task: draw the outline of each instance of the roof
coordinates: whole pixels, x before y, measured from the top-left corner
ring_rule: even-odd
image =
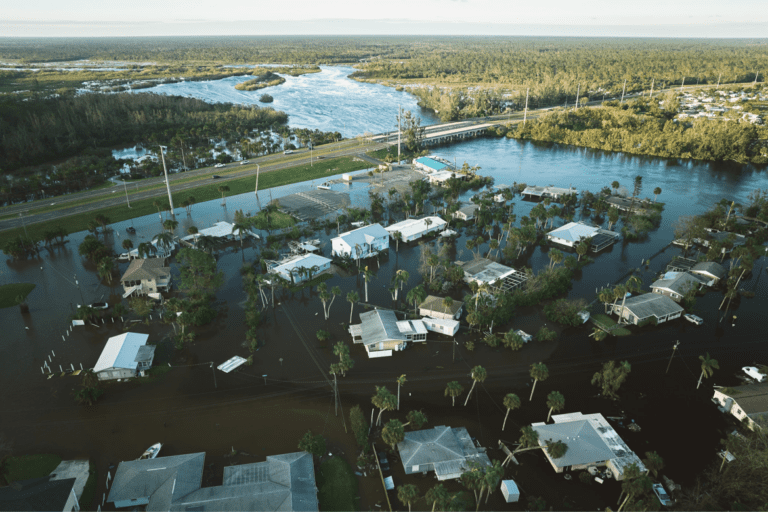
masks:
[[[476,448],[465,427],[454,428],[443,426],[439,426],[432,429],[419,430],[405,433],[404,440],[397,444],[403,464],[407,474],[412,473],[413,466],[433,464],[437,475],[445,475],[459,473],[468,467],[467,462],[472,461],[485,465],[491,464],[484,450]]]
[[[738,386],[731,389],[733,393],[725,393],[724,390],[720,390],[724,394],[732,398],[747,415],[760,414],[768,412],[768,382]]]
[[[76,479],[70,478],[55,480],[49,475],[41,478],[17,481],[8,486],[0,487],[0,511],[40,511],[63,510],[68,500]]]
[[[428,231],[439,229],[447,224],[444,220],[436,216],[430,216],[420,219],[410,219],[399,222],[386,227],[385,229],[389,234],[393,234],[396,232],[400,232],[404,238],[408,238],[413,235],[424,233]],[[428,227],[426,221],[428,218],[430,222]]]
[[[353,248],[357,245],[371,244],[376,238],[389,237],[389,232],[384,228],[380,224],[376,223],[343,233],[333,239],[334,240],[341,238],[349,247]]]
[[[168,510],[172,502],[183,497],[200,488],[204,464],[205,452],[151,459],[120,462],[115,474],[110,492],[107,501],[111,502],[145,498],[149,498],[149,504],[146,510]]]
[[[723,266],[716,262],[700,262],[695,265],[691,268],[691,272],[700,272],[709,274],[714,276],[719,279],[726,275],[726,271]]]
[[[462,308],[464,304],[463,302],[454,300],[448,308],[443,304],[444,298],[436,296],[428,295],[426,299],[419,305],[419,309],[425,309],[442,313],[450,313],[454,315]]]
[[[503,480],[501,483],[502,492],[506,492],[507,495],[519,495],[519,490],[514,480]]]
[[[184,240],[199,238],[201,236],[210,236],[218,238],[233,236],[232,227],[233,229],[234,224],[223,221],[221,221],[214,224],[212,227],[200,230],[197,234],[185,236]]]
[[[164,259],[160,258],[148,258],[144,259],[136,259],[132,260],[120,281],[133,280],[151,280],[164,277],[169,276],[171,271],[169,267],[164,266]]]
[[[109,338],[94,368],[94,372],[98,372],[110,368],[122,368],[135,370],[137,367],[136,357],[140,347],[146,345],[149,335],[129,332]]]
[[[429,174],[429,179],[432,181],[446,181],[451,178],[455,176],[455,173],[448,171],[440,171]]]
[[[627,298],[623,305],[641,320],[652,316],[661,317],[685,311],[682,307],[669,297],[663,295],[650,293]]]
[[[518,272],[514,269],[498,263],[486,258],[480,258],[465,262],[458,261],[456,264],[462,267],[467,276],[482,282],[492,283],[509,275]]]
[[[138,348],[134,361],[138,363],[139,362],[149,362],[153,360],[156,347],[152,345],[144,345],[139,347]]]
[[[666,272],[662,278],[654,282],[651,286],[652,289],[666,289],[674,292],[683,295],[692,289],[698,289],[703,283],[698,277],[686,272]]]
[[[471,203],[460,207],[457,211],[457,213],[460,212],[466,215],[467,216],[471,216],[481,207],[473,203],[472,205]]]
[[[594,236],[599,232],[599,228],[587,225],[580,222],[570,222],[563,226],[549,232],[547,236],[559,238],[571,242],[577,242],[582,238],[590,238]]]
[[[397,321],[396,326],[399,332],[406,335],[419,334],[426,334],[427,330],[422,321],[420,320],[405,320],[401,321]]]
[[[319,255],[311,253],[307,253],[299,256],[282,261],[270,270],[274,272],[279,272],[290,273],[290,270],[301,268],[299,267],[311,268],[315,266],[322,267],[331,263],[331,260]]]
[[[428,157],[421,157],[414,160],[418,163],[435,171],[440,171],[449,166],[444,163],[438,161]]]
[[[531,195],[542,196],[546,194],[555,195],[574,194],[578,192],[576,189],[572,188],[568,189],[550,186],[528,186],[523,190],[522,195]]]
[[[547,444],[549,440],[562,442],[568,446],[568,450],[564,456],[558,459],[552,459],[554,464],[560,467],[606,461],[614,458],[614,454],[598,434],[588,420],[580,420],[571,422],[542,425],[535,425],[531,427],[539,434],[539,444],[543,446]]]
[[[359,314],[361,322],[360,326],[360,335],[362,339],[362,343],[367,345],[388,340],[400,340],[407,341],[406,335],[402,333],[398,327],[398,321],[394,311],[377,309]]]

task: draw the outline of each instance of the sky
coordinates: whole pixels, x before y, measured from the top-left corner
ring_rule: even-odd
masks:
[[[507,35],[662,37],[735,37],[768,38],[768,0],[636,0],[541,0],[525,2],[510,0],[390,0],[374,2],[369,0],[215,0],[132,0],[128,2],[97,0],[36,0],[11,2],[5,0],[0,17],[0,37],[95,37],[118,36],[197,35]]]

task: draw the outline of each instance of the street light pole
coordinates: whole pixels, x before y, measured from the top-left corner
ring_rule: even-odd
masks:
[[[27,238],[29,238],[27,232],[26,227],[23,216],[23,212],[20,212],[19,215],[20,218],[24,229],[26,239]]]
[[[167,171],[166,164],[164,158],[164,152],[165,146],[160,145],[160,153],[162,161],[165,179],[166,185],[169,201],[171,211],[171,215],[175,217],[174,206],[172,198],[168,176]]]
[[[127,186],[125,180],[123,180],[125,194],[128,208],[131,208],[127,192]]]
[[[668,373],[672,360],[675,354],[675,352],[679,345],[679,341],[676,341],[674,345],[673,346],[673,351],[672,356],[671,356],[665,373]]]

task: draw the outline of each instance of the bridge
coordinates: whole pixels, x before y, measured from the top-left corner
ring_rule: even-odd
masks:
[[[498,121],[495,122],[491,121],[478,123],[474,121],[462,121],[428,126],[424,127],[424,132],[423,143],[426,145],[434,145],[454,142],[486,134],[487,129],[495,127],[502,123]],[[392,132],[390,133],[377,135],[370,138],[371,142],[378,143],[397,144],[398,132]]]

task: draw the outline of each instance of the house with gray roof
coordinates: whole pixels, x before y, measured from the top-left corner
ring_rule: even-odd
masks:
[[[455,212],[452,215],[453,218],[460,219],[466,221],[474,219],[476,215],[476,213],[481,207],[477,205],[472,203],[462,206]]]
[[[8,486],[0,487],[0,511],[60,511],[67,512],[80,510],[79,504],[74,492],[75,478],[60,479],[56,480],[49,475],[44,477],[13,482]]]
[[[370,358],[391,356],[394,351],[404,350],[408,342],[426,342],[427,329],[421,320],[398,320],[394,311],[388,310],[376,309],[371,311],[360,313],[361,324],[354,324],[349,326],[349,331],[352,336],[354,344],[363,344]]]
[[[691,267],[690,272],[698,277],[706,280],[706,285],[710,287],[716,286],[719,281],[727,275],[726,269],[721,265],[718,262],[700,262]]]
[[[444,303],[444,298],[436,296],[428,295],[426,299],[418,306],[420,315],[440,319],[459,319],[462,313],[464,302],[453,300],[448,308]]]
[[[470,261],[456,261],[455,264],[464,270],[464,281],[469,284],[474,282],[480,285],[484,284],[507,291],[510,291],[523,285],[528,279],[528,275],[523,272],[496,262],[486,258],[476,258]]]
[[[738,420],[746,423],[749,428],[754,430],[757,426],[756,422],[760,420],[764,423],[768,418],[768,382],[738,386],[733,388],[725,388],[715,389],[712,400],[719,405],[719,409],[726,414],[731,414]]]
[[[660,294],[669,297],[679,303],[689,291],[698,291],[705,283],[704,279],[687,272],[668,272],[663,275],[661,279],[657,280],[650,286],[653,293]]]
[[[318,511],[317,493],[312,456],[304,451],[289,454],[270,456],[263,462],[225,467],[222,486],[201,488],[205,453],[123,462],[118,466],[107,501],[117,508],[145,506],[147,511],[237,511],[248,510],[271,511]]]
[[[582,240],[589,240],[590,248],[592,251],[597,252],[615,243],[619,238],[619,234],[615,232],[609,231],[595,226],[591,226],[582,222],[570,222],[549,232],[546,236],[549,241],[566,247],[572,248],[580,244]]]
[[[361,259],[371,257],[389,249],[389,232],[378,223],[361,227],[357,229],[343,233],[331,240],[332,244],[332,256],[346,256],[356,259]]]
[[[684,309],[673,300],[664,295],[649,293],[626,298],[623,304],[620,301],[610,307],[612,312],[618,314],[621,319],[628,323],[636,325],[643,325],[650,322],[657,324],[678,318],[684,313]]]
[[[568,448],[564,456],[556,459],[551,457],[545,448],[543,452],[556,472],[582,470],[592,466],[598,467],[603,466],[607,467],[617,481],[622,481],[626,467],[635,463],[642,473],[647,471],[641,460],[626,444],[602,415],[598,413],[585,415],[580,412],[567,414],[553,415],[554,424],[536,423],[532,424],[533,430],[537,432],[539,445],[544,447],[553,442],[563,442]]]
[[[465,427],[452,428],[445,426],[439,426],[434,428],[415,431],[405,433],[405,438],[397,446],[403,465],[406,474],[434,472],[438,480],[457,479],[474,464],[478,464],[482,466],[490,466],[491,464],[484,448],[476,447]]]
[[[165,259],[160,258],[133,259],[120,280],[125,292],[122,298],[126,298],[132,294],[145,295],[151,293],[157,293],[161,291],[168,291],[171,284],[171,269],[165,265]]]
[[[528,186],[522,191],[521,196],[525,199],[532,199],[539,200],[547,197],[557,201],[566,195],[578,194],[577,188],[563,188],[551,186]]]

